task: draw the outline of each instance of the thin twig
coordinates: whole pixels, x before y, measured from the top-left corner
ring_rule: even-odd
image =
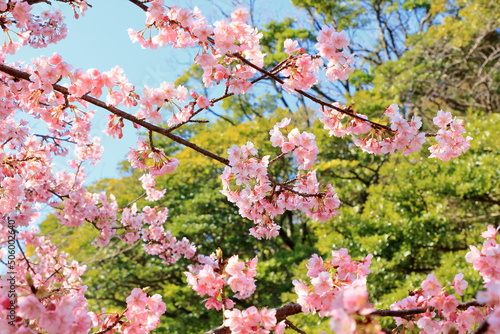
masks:
[[[489,327],[489,322],[488,324],[487,319],[484,319],[472,334],[482,334],[486,333]]]
[[[297,332],[301,334],[307,334],[306,332],[300,329],[291,322],[290,320],[286,319],[285,318],[285,323],[287,327],[292,329]]]
[[[24,252],[18,239],[16,237],[16,242],[19,248],[21,253],[27,264],[27,267],[32,271],[33,275],[36,275],[36,273],[32,267],[31,266],[29,261]],[[16,234],[19,232],[15,231]]]
[[[107,327],[97,332],[92,333],[95,334],[103,334],[110,331],[111,330],[120,322],[121,318],[123,318],[128,309],[129,308],[126,308],[121,315],[119,315],[115,321]],[[131,1],[133,0],[129,0]]]

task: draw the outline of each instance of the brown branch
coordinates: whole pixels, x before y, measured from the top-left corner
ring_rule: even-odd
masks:
[[[140,8],[144,11],[147,11],[148,9],[148,7],[142,2],[138,0],[129,0],[130,2],[134,4]]]
[[[433,307],[428,307],[426,308],[419,308],[403,310],[375,310],[368,315],[373,316],[382,316],[401,317],[421,314],[434,309]],[[285,319],[289,316],[302,313],[301,305],[297,303],[289,303],[276,309],[276,317],[277,323]],[[206,332],[203,334],[229,334],[231,333],[228,327],[221,326]],[[464,310],[472,306],[477,306],[482,307],[486,305],[473,301],[458,304],[457,309]],[[473,334],[481,334],[486,332],[488,325],[486,321],[483,321]]]
[[[54,141],[55,144],[58,141],[62,141],[67,142],[72,144],[76,144],[77,143],[69,139],[57,137],[47,135],[37,134],[33,134],[38,137],[39,137],[43,140],[47,141],[50,139]],[[58,145],[57,143],[56,145]]]
[[[283,157],[288,153],[290,152],[284,153],[284,152],[282,153],[271,160],[269,161],[269,165],[273,164],[274,163]]]
[[[289,303],[285,305],[276,309],[276,318],[278,324],[281,320],[285,320],[288,316],[294,315],[300,313],[302,313],[302,309],[299,303]],[[230,334],[231,332],[229,328],[224,326],[220,326],[220,327],[214,329],[206,332],[203,334]]]
[[[390,127],[363,118],[359,116],[353,111],[348,107],[347,109],[343,109],[321,100],[314,96],[304,91],[300,90],[295,90],[300,94],[305,97],[321,105],[338,111],[351,117],[370,123],[374,129],[384,130],[390,132],[395,133]],[[229,54],[227,55],[240,59],[244,63],[262,73],[266,76],[262,76],[252,82],[254,83],[263,79],[266,77],[269,77],[281,84],[285,83],[283,80],[276,76],[276,72],[279,72],[287,61],[290,59],[288,58],[281,62],[277,65],[270,71],[268,71],[255,65],[238,53]],[[144,4],[137,0],[128,0],[130,1],[138,6],[145,11],[147,11],[148,7],[144,5]],[[213,43],[214,43],[213,39],[209,37],[208,40]],[[225,96],[221,98],[225,98]]]
[[[276,186],[279,186],[284,189],[290,192],[298,195],[304,197],[316,197],[320,198],[325,196],[325,193],[318,193],[312,194],[304,193],[297,191],[290,187],[286,185],[289,182],[281,183],[275,180],[268,174],[268,178],[271,183]]]
[[[286,326],[291,329],[301,334],[307,334],[306,332],[300,329],[296,326],[290,321],[287,319],[285,319]]]
[[[336,110],[353,118],[359,119],[359,120],[370,123],[373,128],[386,131],[393,133],[396,132],[389,127],[366,119],[365,119],[358,115],[348,107],[347,109],[340,108],[324,101],[302,90],[294,90],[301,95],[322,106],[332,109]],[[260,72],[265,74],[274,80],[281,84],[285,84],[283,80],[272,73],[264,69],[257,66],[246,59],[238,53],[235,53],[230,55],[239,59],[244,63]]]
[[[30,264],[30,263],[24,252],[18,239],[16,238],[15,240],[22,255],[26,262],[28,268],[32,271],[33,275],[36,275],[36,273],[35,271]],[[16,234],[19,232],[15,231]]]
[[[230,92],[228,92],[228,87],[230,86],[226,86],[226,90],[225,90],[224,94],[219,97],[211,99],[209,102],[209,106],[208,107],[200,108],[193,112],[193,114],[191,118],[195,116],[205,109],[210,111],[209,108],[214,104],[222,100],[235,95],[234,93]],[[168,132],[171,132],[176,129],[188,122],[193,122],[191,119],[183,123],[177,124],[167,129]],[[268,77],[268,74],[264,74],[259,77],[249,82],[252,84],[252,85]],[[271,72],[281,64],[281,63],[276,66]],[[218,115],[218,117],[222,117],[220,116]]]
[[[376,310],[368,315],[381,316],[402,317],[406,316],[419,314],[424,313],[431,309],[431,307],[426,307],[428,308],[418,308],[402,310]]]
[[[98,331],[99,332],[95,332],[92,334],[101,334],[106,333],[113,329],[121,320],[125,315],[128,309],[126,308],[121,315],[117,316],[117,319],[111,324],[110,325],[103,329]]]
[[[424,313],[428,311],[432,311],[435,309],[430,306],[428,307],[416,308],[412,309],[400,310],[375,310],[368,315],[384,316],[401,317],[418,314]],[[463,310],[467,309],[472,306],[482,307],[486,305],[477,302],[477,301],[473,300],[465,303],[460,303],[457,307],[457,309]]]
[[[489,323],[488,323],[485,318],[480,324],[472,334],[481,334],[486,333],[489,327]]]
[[[79,98],[103,109],[105,109],[118,116],[128,120],[143,127],[148,130],[158,133],[182,145],[190,148],[202,154],[226,165],[229,165],[229,161],[186,140],[169,132],[168,130],[147,122],[123,111],[113,106],[108,105],[104,102],[86,94]],[[3,63],[0,63],[0,71],[8,74],[14,77],[25,80],[30,81],[30,74],[11,67]],[[65,95],[70,95],[67,88],[57,84],[52,84],[54,90]]]

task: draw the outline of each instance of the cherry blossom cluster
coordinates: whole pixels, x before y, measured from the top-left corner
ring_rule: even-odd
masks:
[[[306,53],[304,49],[299,48],[298,41],[294,41],[290,39],[285,40],[284,44],[284,48],[289,57],[281,68],[281,74],[286,77],[282,86],[284,90],[291,94],[296,93],[296,90],[307,90],[317,83],[318,79],[315,73],[319,72],[323,65],[323,61],[320,57],[325,58],[328,62],[325,72],[328,81],[347,80],[349,75],[354,70],[351,66],[354,62],[354,58],[343,51],[341,51],[349,45],[349,43],[344,32],[338,32],[332,27],[323,26],[317,38],[318,42],[315,46],[319,52],[319,56],[312,56]]]
[[[281,131],[289,126],[291,119],[285,117],[281,122],[277,123],[269,133],[271,135],[270,139],[273,147],[280,147],[283,153],[288,153],[293,151],[293,155],[300,164],[298,168],[305,170],[310,170],[315,162],[317,157],[318,150],[314,135],[306,132],[300,133],[298,129],[294,128],[288,134],[286,138]]]
[[[351,118],[345,125],[342,121],[343,119],[350,118],[345,114],[340,112],[335,109],[331,109],[324,107],[321,110],[322,117],[320,119],[323,124],[325,129],[330,131],[329,132],[330,137],[331,135],[341,138],[347,135],[351,135],[351,136],[364,134],[370,131],[371,127],[369,123],[363,121],[363,119],[367,119],[367,116],[362,114],[356,113],[359,118]],[[346,108],[337,102],[332,105],[338,108]]]
[[[481,252],[474,246],[470,246],[471,251],[465,255],[467,261],[473,264],[474,269],[480,273],[484,280],[486,290],[477,292],[477,304],[459,304],[456,295],[462,296],[469,283],[463,279],[464,274],[458,273],[451,284],[443,286],[433,274],[429,274],[418,289],[411,292],[409,296],[391,305],[391,310],[402,310],[422,308],[427,309],[424,313],[414,315],[410,318],[395,317],[397,325],[408,328],[418,327],[421,333],[427,334],[438,333],[447,333],[453,331],[460,333],[470,332],[485,319],[489,325],[488,333],[496,333],[500,325],[500,282],[498,274],[498,269],[500,265],[498,261],[500,253],[496,239],[499,230],[490,225],[482,235],[486,239]],[[486,305],[485,309],[478,308],[481,305]]]
[[[150,175],[155,177],[164,175],[168,173],[173,173],[179,164],[178,160],[174,158],[168,158],[165,154],[163,149],[153,147],[151,148],[143,139],[139,139],[137,143],[137,149],[130,149],[127,158],[133,168],[140,169],[147,169]]]
[[[127,243],[133,243],[142,238],[144,248],[148,254],[158,256],[166,264],[176,263],[181,257],[192,258],[196,252],[196,247],[185,238],[179,241],[176,237],[172,236],[171,232],[165,230],[163,226],[168,217],[168,209],[165,208],[161,210],[145,206],[140,213],[135,203],[121,210],[121,218],[117,219],[117,210],[114,198],[112,203],[106,202],[106,199],[102,193],[98,207],[109,212],[107,217],[103,215],[95,218],[91,221],[98,230],[100,234],[93,242],[94,246],[103,247],[109,244],[111,238],[116,237]],[[109,213],[115,214],[110,218]],[[116,233],[121,230],[120,234]],[[92,206],[91,202],[88,206]]]
[[[127,308],[125,313],[126,321],[120,323],[119,330],[121,329],[124,333],[148,333],[156,328],[160,323],[160,317],[166,310],[165,304],[159,294],[155,294],[149,297],[144,291],[138,288],[134,288],[129,296],[126,300],[127,304]],[[110,318],[108,322],[108,323],[114,319]]]
[[[484,319],[484,312],[479,308],[475,306],[460,308],[459,303],[455,295],[444,290],[448,287],[458,295],[462,295],[468,284],[463,278],[463,274],[457,274],[451,284],[443,287],[433,274],[429,274],[426,279],[422,282],[420,289],[414,291],[406,298],[391,305],[391,310],[399,310],[419,308],[428,308],[426,312],[415,316],[411,318],[405,318],[395,317],[397,325],[409,328],[416,327],[420,328],[420,332],[426,334],[448,332],[455,330],[459,333],[464,333],[472,331],[473,327]]]
[[[151,88],[145,85],[140,104],[140,108],[136,115],[138,118],[145,119],[153,124],[158,124],[164,121],[163,116],[160,112],[161,109],[166,102],[174,103],[175,101],[182,102],[186,101],[188,91],[183,85],[176,87],[170,83],[164,82],[161,83],[159,88]],[[193,105],[188,104],[188,105],[182,108],[178,114],[176,114],[167,121],[169,125],[181,123],[185,123],[192,115],[193,109]]]
[[[22,254],[16,254],[16,288],[18,295],[18,309],[16,313],[18,317],[15,321],[15,327],[7,324],[7,306],[9,302],[6,291],[9,284],[6,280],[7,274],[0,283],[1,298],[0,311],[0,327],[6,334],[17,333],[22,330],[26,333],[35,333],[43,331],[50,333],[61,333],[65,332],[82,333],[87,333],[92,326],[91,316],[87,309],[86,301],[84,295],[87,287],[82,285],[80,277],[85,270],[85,266],[81,266],[75,261],[69,261],[66,254],[58,251],[56,247],[45,237],[36,235],[34,231],[19,231],[19,238],[23,240],[25,245],[33,248],[38,261],[36,262],[23,258]],[[7,235],[2,233],[0,237],[1,242],[7,240]]]
[[[247,92],[251,87],[251,83],[247,80],[253,77],[256,72],[254,68],[244,64],[230,56],[237,52],[257,66],[262,66],[264,54],[260,50],[259,41],[262,35],[258,30],[245,23],[250,19],[250,14],[246,8],[241,7],[232,12],[230,21],[226,20],[217,21],[210,27],[201,12],[196,8],[192,10],[175,6],[167,8],[163,5],[163,0],[150,1],[151,5],[146,13],[146,28],[141,31],[129,30],[129,34],[132,41],[140,43],[143,48],[156,48],[171,44],[175,48],[184,48],[196,46],[201,46],[205,51],[194,59],[203,69],[203,81],[206,86],[212,86],[215,81],[217,85],[223,80],[227,80],[227,87],[231,93],[240,94]],[[147,39],[143,36],[147,30],[156,29],[158,34]]]
[[[0,2],[0,11],[3,15],[0,19],[4,35],[4,40],[0,49],[0,60],[3,61],[6,54],[13,54],[24,45],[29,45],[35,48],[41,48],[64,39],[67,35],[67,29],[60,10],[44,11],[38,14],[32,13],[34,7],[27,2],[19,0],[9,1],[4,0]],[[72,0],[67,2],[75,9],[75,16],[77,16],[76,11],[76,7],[82,15],[87,8],[87,3],[83,0]]]
[[[434,124],[441,129],[437,132],[436,138],[437,144],[430,147],[431,157],[435,157],[441,160],[446,161],[459,156],[465,152],[470,146],[470,141],[472,138],[468,136],[464,138],[463,134],[466,132],[462,120],[452,118],[451,112],[444,112],[440,109],[437,115],[433,120]]]
[[[420,150],[426,140],[426,134],[418,131],[422,125],[420,117],[414,115],[410,122],[402,117],[396,104],[392,104],[384,113],[390,120],[390,128],[392,135],[382,139],[381,132],[389,132],[384,129],[380,129],[368,122],[367,116],[355,113],[356,118],[352,118],[347,122],[341,122],[346,118],[350,118],[346,114],[334,109],[323,107],[321,110],[322,116],[321,120],[325,129],[329,130],[330,136],[342,137],[346,135],[357,136],[371,132],[368,136],[361,138],[355,138],[354,143],[364,151],[373,154],[392,154],[396,151],[401,151],[403,156]],[[461,121],[451,117],[451,113],[446,113],[440,110],[433,123],[441,128],[436,137],[438,144],[430,147],[431,157],[436,157],[443,161],[447,161],[462,154],[469,148],[471,137],[464,137],[465,129]],[[335,102],[334,107],[345,109],[345,107]]]
[[[26,258],[23,253],[17,254],[16,263],[16,290],[18,295],[17,302],[16,318],[13,326],[8,323],[7,313],[10,302],[7,291],[10,284],[6,274],[0,281],[0,324],[1,332],[7,334],[21,333],[26,334],[33,334],[42,332],[54,334],[64,333],[87,334],[92,328],[109,329],[116,333],[148,333],[156,328],[159,323],[159,318],[165,311],[165,305],[162,301],[160,294],[149,297],[139,289],[135,288],[127,299],[127,309],[120,317],[116,314],[108,315],[104,312],[100,314],[88,311],[87,301],[84,295],[87,289],[82,283],[81,277],[86,267],[79,264],[75,261],[69,261],[67,254],[58,250],[46,237],[37,235],[36,231],[23,231],[18,234],[26,247],[31,247],[35,253],[34,257]],[[6,240],[5,231],[1,231],[0,240]]]
[[[319,72],[320,68],[323,63],[321,59],[317,57],[313,57],[308,54],[302,54],[295,57],[290,57],[281,73],[286,77],[282,86],[284,90],[291,94],[296,93],[296,90],[307,90],[317,83],[318,79],[314,73]],[[289,52],[289,45],[285,44],[285,50]],[[291,40],[287,39],[284,43],[290,43]]]
[[[466,260],[470,263],[472,263],[474,269],[477,270],[484,280],[486,291],[479,291],[477,295],[478,302],[486,304],[490,308],[490,313],[487,317],[487,322],[494,328],[500,328],[500,246],[497,241],[498,231],[500,227],[496,228],[490,225],[489,225],[486,231],[481,236],[487,240],[484,243],[481,251],[474,246],[470,246],[471,251],[466,254]]]
[[[482,250],[480,250],[476,247],[472,245],[470,246],[470,251],[466,255],[466,261],[472,264],[474,269],[481,275],[485,283],[492,281],[496,281],[500,280],[500,245],[496,240],[498,233],[498,228],[495,229],[493,226],[489,225],[487,230],[481,236],[487,240],[483,244]]]
[[[307,275],[310,279],[310,284],[306,284],[299,280],[294,280],[295,291],[298,296],[297,302],[301,305],[303,313],[317,313],[322,317],[331,317],[330,327],[337,334],[354,333],[356,322],[353,316],[357,314],[364,315],[368,314],[374,309],[368,301],[368,292],[366,286],[366,277],[370,271],[369,267],[373,256],[370,254],[361,261],[352,260],[346,248],[332,252],[332,260],[326,261],[314,253],[307,265],[308,270]]]
[[[345,32],[337,32],[335,28],[331,27],[323,26],[317,37],[318,42],[315,46],[320,53],[320,55],[329,61],[327,66],[326,75],[328,80],[333,82],[339,80],[347,80],[349,76],[355,69],[349,66],[355,62],[353,57],[340,50],[344,49],[350,44],[346,36]]]
[[[106,92],[106,104],[116,107],[122,105],[126,107],[133,107],[137,105],[139,96],[134,91],[135,87],[129,82],[121,68],[117,65],[109,71],[103,72],[96,69],[89,69],[85,71],[81,69],[73,69],[71,65],[65,62],[59,54],[55,53],[50,57],[40,57],[33,60],[33,66],[26,65],[22,68],[31,73],[29,87],[31,92],[36,91],[38,95],[32,95],[22,107],[31,114],[52,112],[48,115],[43,114],[39,116],[47,122],[50,118],[54,118],[54,122],[68,121],[69,114],[65,111],[69,109],[79,116],[75,106],[68,102],[80,102],[85,108],[88,103],[79,99],[86,94],[98,98]],[[68,96],[54,92],[53,83],[64,82],[63,78],[68,80],[67,86]],[[121,129],[108,129],[110,136],[117,138],[121,137]],[[52,127],[63,126],[56,123]]]
[[[2,195],[0,199],[2,216],[9,215],[20,226],[26,226],[37,218],[37,203],[45,203],[57,209],[55,214],[62,224],[69,226],[79,226],[86,222],[93,224],[100,233],[94,242],[96,246],[106,246],[113,237],[118,236],[125,241],[133,242],[139,238],[127,230],[120,236],[116,233],[124,228],[118,224],[118,206],[114,197],[101,193],[89,193],[84,185],[86,174],[83,165],[84,160],[93,165],[99,161],[102,151],[98,138],[90,139],[89,134],[94,111],[80,111],[73,103],[78,102],[86,106],[86,102],[79,99],[85,94],[100,96],[105,88],[108,92],[107,99],[108,104],[131,106],[137,105],[137,95],[119,67],[103,73],[93,69],[87,71],[73,70],[57,53],[49,57],[34,59],[32,67],[26,67],[32,74],[29,81],[16,81],[2,75],[0,87],[1,97],[11,102],[5,104],[1,115],[2,119],[0,140],[4,143],[0,165],[3,173],[0,181]],[[149,173],[141,178],[149,200],[155,200],[161,197],[165,191],[154,189],[155,182],[154,177],[174,171],[178,163],[177,159],[168,159],[161,149],[151,148],[141,141],[138,149],[131,154],[134,167],[148,169]],[[139,232],[149,236],[145,241],[149,251],[161,257],[168,264],[180,255],[194,254],[193,247],[187,240],[178,241],[161,227],[146,228]],[[29,136],[30,130],[22,120],[19,125],[13,118],[16,107],[45,122],[50,135],[44,136]],[[67,162],[74,172],[61,171],[53,173],[53,155],[65,155],[68,149],[62,149],[62,141],[75,142],[74,154],[78,158]],[[113,125],[123,123],[120,118],[110,118],[109,135],[121,137],[121,127]],[[68,78],[68,96],[54,90],[54,85],[63,78]],[[119,90],[112,90],[116,85]]]
[[[370,135],[364,138],[356,138],[353,142],[364,151],[373,154],[392,154],[396,151],[402,151],[402,155],[407,155],[412,152],[420,150],[425,140],[425,134],[418,131],[422,124],[418,116],[414,116],[410,122],[403,118],[399,112],[398,106],[393,104],[386,110],[385,115],[390,118],[390,129],[396,134],[391,137],[387,137],[382,139],[375,135]],[[371,124],[367,122],[367,116],[360,114],[355,114],[360,118],[355,118],[350,120],[347,125],[342,123],[342,119],[346,118],[346,115],[341,113],[334,109],[323,108],[322,111],[323,116],[322,120],[325,129],[329,130],[329,134],[339,137],[347,135],[355,136],[365,134],[372,130]],[[345,108],[337,103],[337,107]]]
[[[149,254],[158,256],[166,264],[174,263],[182,257],[189,259],[195,255],[196,251],[196,247],[190,243],[188,239],[184,238],[180,241],[172,235],[170,231],[166,231],[163,226],[168,216],[168,211],[166,208],[160,211],[154,208],[144,207],[142,213],[136,213],[135,221],[140,220],[145,224],[139,232],[144,242],[143,247]],[[136,208],[132,207],[131,211],[127,212],[128,214],[134,215]],[[128,226],[126,222],[124,225]]]
[[[492,329],[500,329],[500,280],[494,280],[496,281],[491,281],[485,284],[486,291],[479,291],[477,294],[477,298],[478,302],[486,305],[489,309],[490,313],[487,315],[486,320]]]
[[[139,179],[141,182],[143,189],[146,190],[146,199],[152,201],[156,201],[162,198],[165,194],[166,190],[164,189],[160,190],[156,188],[156,182],[155,178],[169,173],[173,173],[179,164],[178,160],[174,158],[169,158],[165,155],[164,150],[156,147],[151,148],[144,140],[139,139],[137,145],[137,149],[133,149],[131,148],[128,154],[128,159],[132,167],[139,169],[147,169],[149,173],[142,175]]]
[[[212,34],[213,30],[207,23],[200,11],[196,9],[192,11],[188,9],[175,6],[170,7],[167,11],[163,0],[154,0],[149,2],[149,6],[146,12],[146,27],[140,31],[129,29],[128,32],[130,37],[133,42],[137,42],[144,48],[148,48],[155,49],[170,44],[175,48],[182,48],[191,47],[195,45],[198,39],[206,41],[208,36]],[[156,30],[159,34],[152,36],[152,29]],[[148,35],[150,38],[145,39],[144,35]]]
[[[198,9],[191,10],[175,6],[166,8],[161,0],[150,1],[150,5],[146,13],[146,29],[139,31],[129,29],[129,34],[133,42],[139,42],[143,48],[156,48],[170,44],[174,47],[186,48],[200,45],[205,51],[194,59],[203,69],[203,82],[207,87],[225,80],[229,92],[236,94],[242,94],[248,91],[252,85],[249,79],[253,78],[256,72],[255,67],[244,64],[233,55],[238,54],[258,67],[262,67],[264,55],[260,49],[260,39],[263,35],[246,23],[250,17],[248,10],[241,7],[232,12],[230,20],[223,20],[215,22],[212,26],[208,25],[206,20]],[[349,66],[354,63],[354,58],[341,51],[349,45],[344,32],[336,32],[334,28],[324,26],[319,35],[316,47],[319,51],[319,56],[312,56],[306,53],[304,49],[298,47],[298,42],[287,39],[284,46],[289,58],[275,70],[273,74],[280,72],[286,77],[281,87],[293,95],[297,90],[307,90],[317,83],[317,73],[323,65],[322,56],[329,61],[326,67],[327,79],[331,81],[345,80],[354,69]],[[144,38],[145,32],[155,29],[159,34],[148,38]]]
[[[286,326],[284,320],[278,323],[276,319],[276,310],[274,309],[269,310],[265,308],[258,310],[254,305],[242,311],[237,309],[227,310],[224,311],[224,315],[225,319],[223,325],[229,327],[232,334],[245,334],[256,333],[267,334],[272,331],[276,334],[283,334]]]
[[[99,99],[104,93],[107,105],[115,107],[123,106],[128,108],[140,105],[135,115],[137,118],[155,124],[166,122],[170,125],[187,123],[194,114],[194,107],[205,108],[211,104],[208,99],[193,92],[188,94],[194,99],[181,108],[178,104],[187,102],[188,90],[182,85],[176,86],[167,82],[162,82],[158,88],[152,88],[145,86],[141,96],[136,93],[135,88],[128,80],[120,67],[116,66],[109,71],[101,72],[96,69],[90,69],[86,71],[79,69],[73,70],[71,66],[62,60],[61,56],[55,53],[50,57],[41,57],[33,60],[34,67],[24,67],[27,71],[33,73],[30,77],[29,89],[37,94],[32,93],[26,103],[22,103],[23,109],[48,123],[50,129],[63,129],[67,123],[72,120],[72,115],[68,114],[68,109],[74,113],[75,119],[83,118],[89,121],[94,113],[84,113],[68,102],[80,102],[83,106],[87,106],[87,102],[80,99],[83,95],[90,95]],[[116,115],[109,115],[108,120],[108,126],[104,133],[114,138],[122,138],[123,119]],[[53,85],[63,79],[69,79],[68,95],[65,100],[64,95],[54,93]],[[160,112],[166,102],[176,107],[180,110],[168,118]]]
[[[271,179],[268,174],[269,156],[265,156],[261,159],[256,158],[258,151],[251,142],[239,147],[235,145],[228,150],[229,164],[221,176],[223,187],[222,193],[232,202],[238,206],[240,215],[253,221],[257,225],[250,229],[250,234],[259,239],[264,237],[269,238],[277,236],[280,227],[273,220],[276,215],[282,214],[286,210],[301,210],[309,217],[315,220],[326,221],[339,213],[337,209],[340,203],[331,185],[322,187],[317,180],[315,171],[304,172],[300,170],[309,170],[315,162],[318,151],[315,140],[314,135],[305,132],[301,133],[296,129],[291,130],[286,138],[280,131],[289,125],[290,120],[285,118],[270,131],[272,146],[281,147],[282,154],[291,153],[300,164],[298,176],[291,181],[281,184]]]
[[[111,238],[116,237],[127,243],[133,243],[142,237],[144,242],[143,246],[149,254],[159,256],[166,264],[175,262],[181,257],[192,258],[195,253],[195,247],[185,238],[180,241],[171,235],[170,231],[165,231],[163,226],[168,216],[168,209],[159,210],[145,206],[140,213],[134,202],[131,208],[124,208],[119,219],[119,209],[114,195],[107,196],[104,192],[96,193],[88,193],[84,185],[85,174],[81,170],[78,175],[61,171],[55,177],[57,186],[52,188],[54,193],[63,194],[60,201],[50,203],[57,209],[54,214],[59,220],[61,224],[68,226],[79,226],[86,222],[93,224],[100,234],[93,242],[94,246],[103,247],[109,244]]]
[[[224,289],[227,284],[234,294],[234,298],[241,299],[245,299],[251,296],[254,292],[256,288],[255,283],[256,268],[258,260],[257,256],[248,262],[240,261],[238,255],[234,255],[225,262],[213,260],[214,256],[210,257],[198,256],[199,265],[189,267],[189,271],[185,273],[188,283],[192,289],[202,296],[209,295],[205,302],[205,306],[208,310],[213,308],[217,310],[226,309],[232,309],[235,305],[234,301],[227,297]],[[273,326],[277,323],[275,319]]]
[[[75,185],[75,192],[80,190],[79,186],[86,174],[81,168],[77,174],[73,173],[66,174],[62,173],[54,174],[52,156],[66,154],[66,150],[60,150],[60,140],[50,136],[42,136],[28,135],[29,130],[21,120],[21,125],[17,125],[11,114],[4,118],[0,124],[0,141],[4,143],[0,152],[1,159],[0,164],[1,175],[0,180],[1,188],[0,205],[0,216],[5,217],[9,214],[12,219],[16,219],[17,226],[26,226],[38,216],[37,202],[55,205],[52,201],[56,188],[64,188],[69,190],[68,185]],[[99,143],[97,139],[90,144],[81,145],[76,147],[76,155],[81,159],[88,159],[92,162],[98,160],[101,152]],[[68,164],[73,168],[78,169],[81,163],[72,159]]]

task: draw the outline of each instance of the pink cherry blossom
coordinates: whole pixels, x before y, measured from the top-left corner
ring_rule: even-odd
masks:
[[[423,295],[426,297],[431,296],[435,296],[439,295],[440,292],[442,287],[440,283],[434,275],[435,274],[429,274],[426,279],[422,282],[421,287],[423,291]]]
[[[463,295],[463,291],[467,288],[468,284],[468,282],[464,280],[463,279],[464,275],[461,273],[460,273],[456,275],[453,281],[453,286],[455,290],[458,295]]]
[[[41,314],[45,311],[45,308],[40,302],[34,295],[30,295],[26,296],[18,298],[18,306],[19,308],[18,313],[20,317],[32,320],[39,318]]]

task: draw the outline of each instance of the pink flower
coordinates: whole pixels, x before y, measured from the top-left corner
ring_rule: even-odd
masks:
[[[497,307],[488,315],[487,320],[488,324],[492,327],[490,328],[496,329],[500,328],[500,308]]]
[[[196,101],[198,107],[201,108],[207,108],[210,104],[210,102],[207,97],[206,97],[202,95],[198,97]]]
[[[443,128],[449,124],[452,120],[452,116],[450,112],[444,112],[441,110],[439,110],[436,117],[433,120],[434,124],[439,127],[442,128]]]
[[[490,225],[487,227],[487,231],[484,232],[480,235],[484,238],[493,239],[495,239],[498,233],[498,229],[494,228],[494,226]]]
[[[19,297],[18,302],[18,308],[19,306],[18,312],[19,316],[27,319],[34,320],[38,318],[41,314],[41,313],[45,311],[45,308],[40,302],[34,295],[25,296]]]
[[[341,31],[343,32],[333,32],[330,38],[330,42],[333,44],[336,49],[342,49],[348,46],[349,44],[349,42],[346,36],[345,32]]]
[[[276,309],[271,309],[269,310],[265,308],[264,308],[260,310],[261,319],[260,321],[262,326],[266,329],[270,329],[276,325]]]
[[[367,307],[368,303],[368,298],[369,296],[365,286],[358,286],[356,287],[351,287],[345,290],[342,295],[343,296],[342,300],[344,305],[344,309],[350,314],[361,311]]]
[[[392,118],[396,118],[394,117],[399,114],[399,108],[397,104],[391,104],[386,110],[384,114],[386,116],[392,119]]]
[[[468,282],[464,280],[463,281],[464,274],[460,273],[456,275],[455,276],[452,284],[455,290],[458,295],[463,295],[463,291],[467,288],[468,284]]]
[[[441,293],[442,289],[441,285],[437,279],[434,275],[435,274],[429,274],[426,279],[422,282],[421,287],[423,291],[423,295],[426,297],[439,295]]]
[[[442,310],[445,315],[448,315],[456,311],[457,308],[459,304],[455,296],[453,295],[449,295],[444,298],[443,306]]]
[[[331,290],[333,286],[333,282],[331,278],[329,273],[325,271],[324,271],[322,272],[321,272],[315,277],[311,279],[311,283],[314,287],[314,291],[320,295],[321,295]]]
[[[131,293],[130,296],[128,296],[126,300],[128,309],[141,309],[141,310],[145,308],[148,302],[148,298],[146,294],[142,290],[138,288],[134,288]]]
[[[39,326],[46,331],[50,333],[59,333],[62,324],[62,320],[63,320],[58,313],[59,312],[53,311],[45,311],[47,312],[42,312],[41,315],[39,322]]]
[[[294,41],[290,39],[286,39],[284,42],[284,45],[285,51],[288,55],[292,55],[301,48],[298,47],[298,41]]]
[[[417,326],[423,330],[421,333],[430,334],[437,334],[440,332],[438,323],[431,318],[432,317],[424,316],[417,321]]]
[[[337,334],[354,334],[356,327],[356,323],[354,319],[346,313],[340,309],[334,309],[332,312],[332,316],[330,322],[330,328]]]

